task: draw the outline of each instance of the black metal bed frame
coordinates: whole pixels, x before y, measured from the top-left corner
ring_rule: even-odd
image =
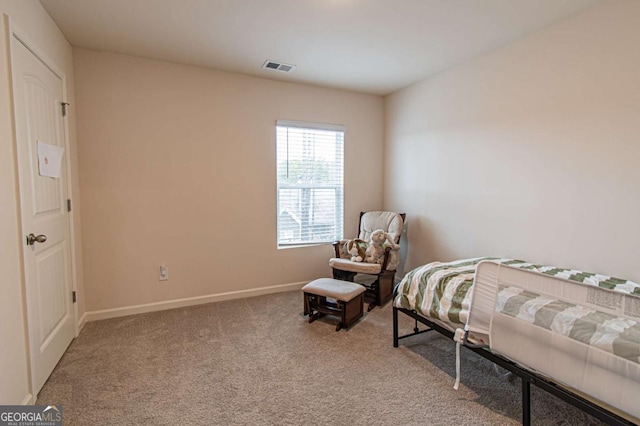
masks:
[[[534,372],[527,370],[504,357],[491,352],[485,348],[462,345],[515,375],[521,379],[522,387],[522,424],[526,426],[531,425],[531,384],[533,384],[596,418],[605,422],[610,425],[634,425],[636,424],[576,394],[556,383]],[[401,339],[435,330],[447,337],[453,338],[453,332],[411,310],[400,308],[393,306],[393,346],[397,348]],[[398,336],[398,312],[402,312],[415,320],[414,333]],[[418,322],[428,327],[427,329],[419,330]]]

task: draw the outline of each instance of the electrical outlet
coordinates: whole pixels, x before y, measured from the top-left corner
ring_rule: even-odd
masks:
[[[161,265],[159,268],[159,281],[165,281],[169,279],[169,271],[168,266],[164,265]]]

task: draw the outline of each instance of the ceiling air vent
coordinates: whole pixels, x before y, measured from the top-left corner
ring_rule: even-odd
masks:
[[[263,68],[275,70],[285,72],[291,72],[296,66],[294,65],[277,62],[269,60],[268,60],[263,64]]]

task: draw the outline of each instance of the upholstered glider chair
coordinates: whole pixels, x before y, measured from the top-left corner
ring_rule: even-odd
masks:
[[[369,303],[368,312],[376,306],[381,306],[391,299],[396,269],[399,263],[399,250],[389,247],[385,247],[384,256],[381,263],[372,263],[351,261],[351,255],[347,251],[344,244],[349,240],[341,240],[333,243],[335,251],[335,257],[331,259],[329,263],[333,270],[333,278],[353,282],[357,273],[376,277],[372,283],[359,283],[366,287],[365,300]],[[390,235],[396,244],[399,243],[406,215],[393,212],[379,211],[361,212],[359,223],[359,234],[357,238],[369,242],[373,231],[381,229]]]

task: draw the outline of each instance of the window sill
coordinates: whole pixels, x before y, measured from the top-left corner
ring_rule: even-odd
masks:
[[[304,248],[308,247],[312,247],[326,245],[332,245],[333,241],[331,242],[325,242],[309,243],[299,244],[281,245],[277,246],[277,250],[285,249]]]

